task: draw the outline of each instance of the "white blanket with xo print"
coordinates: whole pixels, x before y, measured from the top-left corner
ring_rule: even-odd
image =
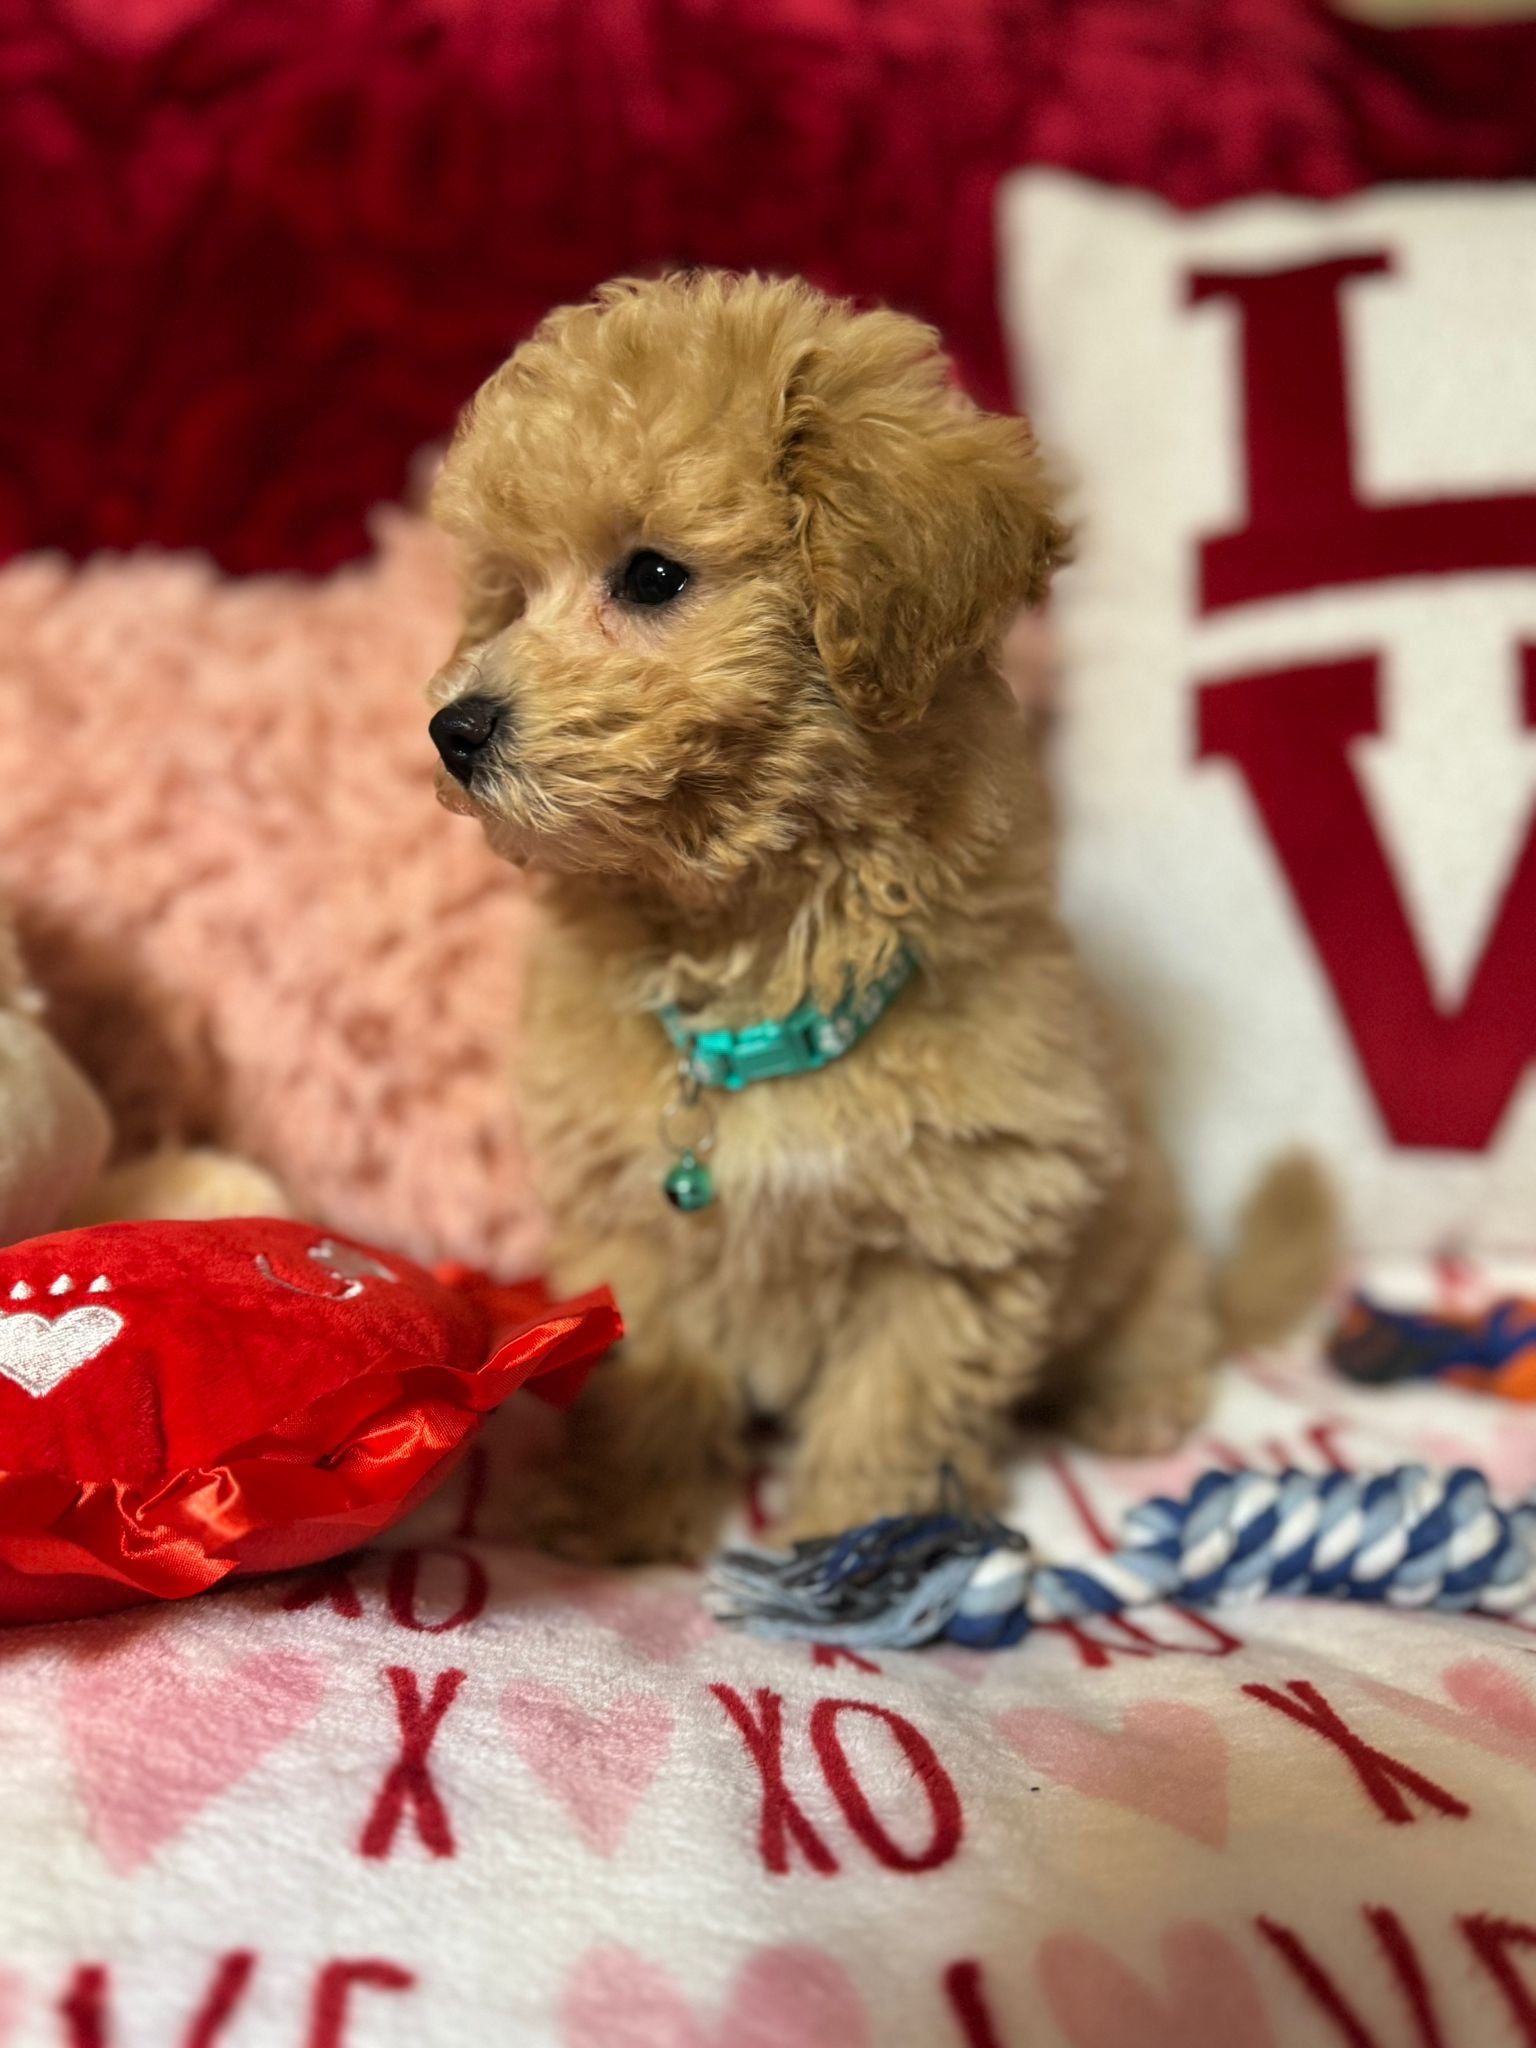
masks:
[[[1303,1602],[1264,1602],[1209,1618],[1161,1608],[1118,1623],[1045,1630],[1014,1652],[848,1656],[742,1639],[710,1623],[691,1575],[581,1573],[499,1546],[482,1534],[496,1486],[482,1454],[390,1550],[170,1608],[0,1638],[0,2048],[880,2048],[1483,2048],[1536,2043],[1536,1628]],[[1507,1498],[1536,1482],[1536,1412],[1443,1389],[1375,1395],[1341,1386],[1312,1357],[1286,1354],[1229,1366],[1209,1428],[1184,1454],[1157,1467],[1098,1461],[1040,1443],[1021,1460],[1015,1511],[1047,1551],[1088,1556],[1136,1497],[1181,1488],[1208,1462],[1379,1468],[1408,1458],[1481,1463]]]

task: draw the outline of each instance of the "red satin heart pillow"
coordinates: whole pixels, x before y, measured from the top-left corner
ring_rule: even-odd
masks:
[[[552,1305],[537,1282],[505,1289],[457,1268],[435,1276],[410,1262],[294,1222],[247,1220],[200,1223],[125,1223],[55,1234],[0,1250],[0,1623],[56,1620],[202,1591],[228,1576],[304,1565],[365,1543],[421,1500],[492,1409],[528,1380],[555,1402],[568,1401],[622,1326],[607,1292]]]

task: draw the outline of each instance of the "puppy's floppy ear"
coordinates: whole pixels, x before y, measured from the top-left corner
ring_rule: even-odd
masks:
[[[949,367],[931,330],[897,313],[875,312],[841,320],[803,348],[787,386],[784,409],[783,470],[792,498],[795,534],[811,594],[813,635],[832,686],[860,723],[893,730],[921,718],[947,670],[990,646],[1019,605],[1038,602],[1067,547],[1068,532],[1051,511],[1049,486],[1030,430],[1022,419],[984,413],[949,384]]]

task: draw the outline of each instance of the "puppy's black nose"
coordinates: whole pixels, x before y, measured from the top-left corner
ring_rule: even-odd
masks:
[[[503,719],[502,707],[488,697],[464,696],[446,705],[435,714],[429,724],[429,733],[445,765],[454,777],[467,787],[480,758],[496,736]]]

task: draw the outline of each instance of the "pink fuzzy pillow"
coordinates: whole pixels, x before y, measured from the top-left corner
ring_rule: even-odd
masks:
[[[512,1272],[537,1259],[537,1230],[517,1149],[507,1080],[526,903],[516,876],[489,856],[474,829],[436,807],[421,687],[452,639],[453,580],[441,546],[420,521],[394,511],[380,516],[376,558],[317,583],[277,577],[225,583],[199,559],[142,553],[73,569],[55,557],[23,558],[0,571],[0,892],[14,897],[36,976],[52,999],[52,1026],[109,1098],[124,1153],[165,1140],[224,1143],[265,1164],[288,1185],[297,1211],[427,1261],[445,1256]]]

